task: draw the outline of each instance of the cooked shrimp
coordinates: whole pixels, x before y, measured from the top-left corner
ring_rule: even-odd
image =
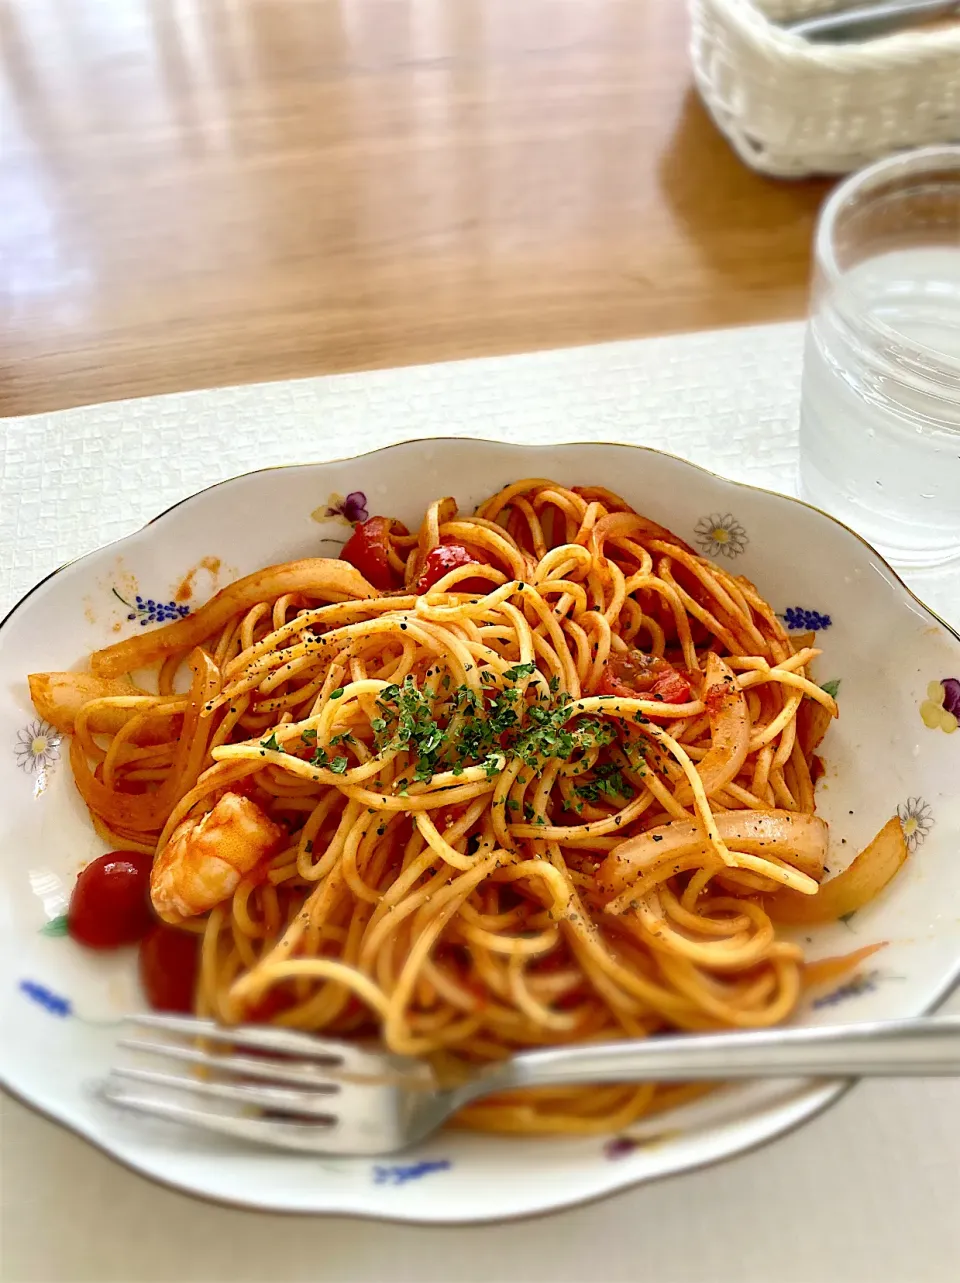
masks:
[[[160,917],[172,922],[209,911],[233,893],[243,877],[274,851],[285,836],[284,830],[268,818],[254,802],[238,794],[226,793],[202,819],[187,819],[177,827],[170,839],[155,857],[150,876],[150,892],[153,905]]]

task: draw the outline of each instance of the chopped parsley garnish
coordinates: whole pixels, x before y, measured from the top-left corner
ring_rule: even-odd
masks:
[[[301,732],[301,740],[306,744],[315,743],[317,739],[317,730],[315,729],[309,728]]]
[[[280,743],[277,739],[276,733],[272,732],[270,736],[265,739],[260,741],[260,747],[266,750],[281,752],[285,751]]]
[[[447,680],[423,690],[411,673],[401,683],[383,686],[376,702],[377,715],[370,722],[376,753],[403,752],[412,758],[412,777],[396,781],[395,792],[401,792],[412,782],[426,782],[442,771],[459,776],[472,767],[481,767],[487,779],[494,779],[510,760],[518,759],[537,773],[549,758],[569,760],[580,752],[605,748],[616,738],[615,726],[604,718],[582,714],[568,693],[560,691],[557,677],[550,681],[551,696],[546,696],[542,686],[524,692],[516,685],[538,672],[535,663],[515,664],[500,675],[488,668],[481,671],[481,692],[467,685],[452,687]],[[591,771],[584,796],[621,796],[629,789],[616,766],[601,764]],[[351,740],[342,736],[333,736],[331,747]]]
[[[828,693],[831,697],[836,698],[840,684],[840,679],[832,679],[821,685],[821,689]]]
[[[531,676],[536,670],[536,666],[533,662],[517,665],[505,671],[503,675],[507,681],[515,682],[525,677]]]
[[[330,693],[329,699],[334,700],[341,698],[343,696],[345,689],[344,687],[338,687]]]
[[[575,791],[580,797],[590,802],[597,802],[605,795],[610,797],[623,796],[627,794],[628,786],[616,764],[605,763],[597,766],[594,770],[592,779],[576,786]]]
[[[348,766],[348,759],[344,756],[336,756],[330,763],[330,770],[337,774],[344,774]]]

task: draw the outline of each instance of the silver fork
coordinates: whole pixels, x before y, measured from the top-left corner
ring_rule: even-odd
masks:
[[[886,0],[886,3],[875,3],[823,13],[786,24],[786,30],[812,41],[828,43],[862,40],[896,31],[939,17],[960,16],[960,0]]]
[[[520,1054],[484,1069],[455,1089],[440,1089],[428,1065],[408,1057],[366,1051],[351,1044],[263,1025],[226,1028],[209,1021],[166,1015],[130,1015],[129,1022],[167,1038],[135,1037],[122,1039],[119,1045],[138,1053],[199,1068],[203,1076],[121,1064],[99,1088],[100,1095],[122,1108],[267,1146],[318,1153],[349,1155],[388,1154],[419,1142],[469,1102],[493,1093],[546,1085],[624,1082],[718,1080],[760,1077],[950,1076],[960,1074],[960,1017],[923,1018],[852,1025],[674,1036],[539,1050]]]

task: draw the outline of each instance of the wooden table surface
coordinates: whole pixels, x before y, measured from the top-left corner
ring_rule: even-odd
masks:
[[[798,316],[804,308],[812,223],[824,186],[778,184],[753,175],[734,157],[692,93],[683,0],[0,0],[0,414],[15,414],[162,391],[557,346]]]

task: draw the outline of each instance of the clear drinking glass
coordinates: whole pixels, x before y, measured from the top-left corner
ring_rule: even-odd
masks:
[[[960,146],[938,146],[901,154],[879,162],[843,181],[823,206],[815,238],[815,275],[804,361],[801,414],[801,491],[804,497],[860,532],[895,564],[905,567],[936,567],[960,558]]]

